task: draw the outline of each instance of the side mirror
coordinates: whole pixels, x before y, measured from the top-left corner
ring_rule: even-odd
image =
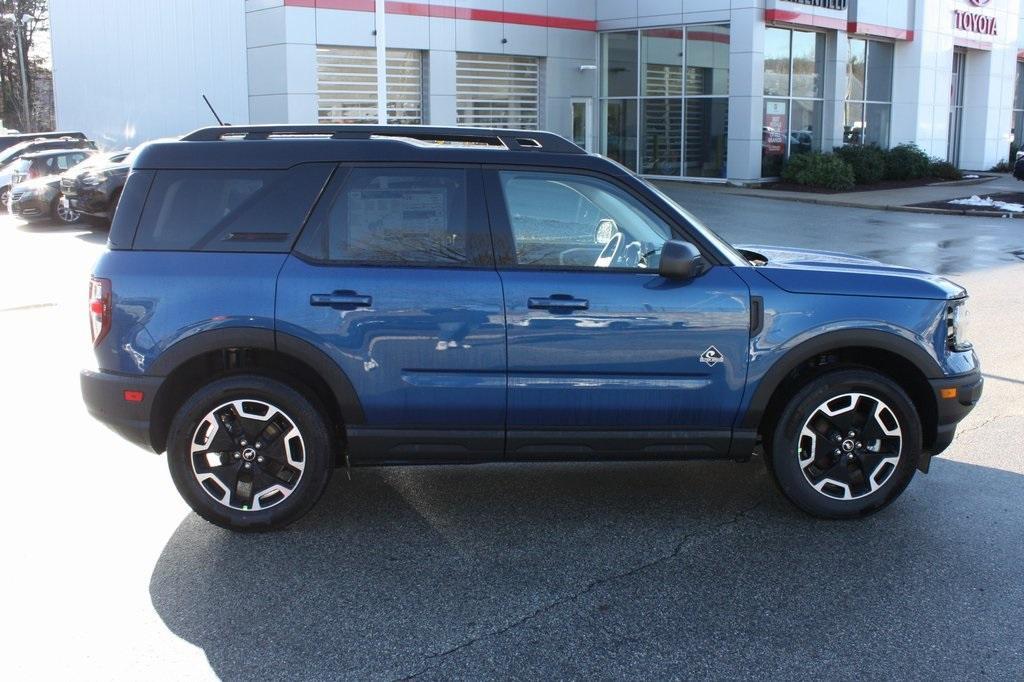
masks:
[[[659,275],[668,279],[681,280],[693,279],[701,275],[705,271],[706,263],[699,251],[693,244],[679,240],[666,241],[661,250],[659,265]]]

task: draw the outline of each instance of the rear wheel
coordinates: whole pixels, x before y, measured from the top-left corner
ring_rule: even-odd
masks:
[[[770,464],[777,483],[788,499],[808,513],[827,518],[849,518],[867,515],[885,507],[902,492],[913,477],[922,447],[921,425],[915,406],[902,388],[886,377],[871,370],[851,369],[830,372],[813,380],[794,395],[781,413],[770,442]]]
[[[200,389],[180,408],[171,425],[167,449],[168,463],[173,480],[181,495],[198,514],[212,523],[236,530],[268,530],[289,524],[308,512],[323,493],[332,471],[331,443],[322,413],[307,397],[284,383],[258,375],[239,375],[218,380]]]
[[[8,199],[9,201],[11,186],[5,186],[0,189],[0,211],[4,212],[8,212]]]

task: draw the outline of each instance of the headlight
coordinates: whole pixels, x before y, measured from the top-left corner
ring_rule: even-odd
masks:
[[[969,350],[973,346],[967,339],[967,330],[969,319],[966,303],[968,298],[964,297],[949,302],[947,309],[947,343],[950,350],[961,351]]]
[[[106,179],[105,176],[96,174],[87,174],[80,179],[81,184],[87,186],[97,186],[101,184]]]

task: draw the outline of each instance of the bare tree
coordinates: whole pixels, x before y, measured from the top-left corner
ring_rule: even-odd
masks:
[[[46,79],[50,77],[48,66],[43,61],[29,57],[33,44],[39,32],[48,30],[48,13],[47,0],[0,0],[0,119],[6,127],[28,132],[52,126],[52,121],[36,121],[32,109],[39,109],[38,104],[34,105],[37,86],[40,78]],[[26,108],[29,113],[26,119]]]

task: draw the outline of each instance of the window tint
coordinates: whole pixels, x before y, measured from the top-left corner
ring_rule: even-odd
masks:
[[[517,263],[523,266],[631,269],[656,269],[662,245],[672,236],[670,228],[635,198],[612,183],[591,176],[523,171],[501,171],[500,176],[515,247]]]
[[[476,215],[467,187],[470,177],[466,169],[388,168],[352,168],[314,234],[313,243],[302,251],[321,260],[370,264],[456,265],[472,261],[470,244],[471,223]]]
[[[152,184],[134,244],[135,249],[173,250],[287,252],[332,169],[332,164],[304,164],[285,171],[245,170],[159,171]]]

